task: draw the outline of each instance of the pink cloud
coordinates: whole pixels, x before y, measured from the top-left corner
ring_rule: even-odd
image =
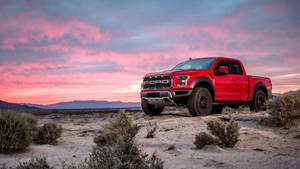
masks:
[[[1,24],[0,28],[0,34],[3,38],[2,49],[14,49],[14,46],[19,43],[25,43],[32,39],[39,41],[43,38],[46,37],[50,39],[56,39],[61,37],[66,34],[70,34],[81,41],[83,43],[98,41],[109,40],[110,34],[101,30],[98,26],[76,19],[47,18],[43,17],[35,17],[37,18],[30,17],[25,14],[25,15],[15,17],[7,19],[6,24]],[[62,47],[62,44],[55,45],[49,46],[50,49],[55,50]]]
[[[190,25],[181,25],[154,31],[149,33],[150,37],[159,37],[162,44],[169,39],[177,39],[171,42],[170,49],[160,51],[155,49],[149,51],[125,52],[114,50],[101,50],[94,48],[87,48],[83,46],[70,46],[68,39],[62,39],[57,43],[38,46],[27,44],[30,40],[40,41],[46,37],[51,40],[58,39],[69,33],[83,43],[96,42],[104,43],[111,38],[112,34],[108,33],[97,26],[77,19],[70,19],[22,16],[7,19],[7,24],[0,24],[0,36],[4,37],[0,48],[15,50],[17,44],[26,44],[26,47],[37,51],[41,49],[64,52],[63,56],[54,56],[53,60],[62,58],[62,62],[51,63],[51,59],[38,60],[28,63],[0,65],[0,91],[0,100],[5,100],[13,102],[26,102],[47,104],[62,101],[95,99],[96,100],[110,100],[139,101],[139,88],[143,75],[149,72],[166,70],[171,68],[176,64],[189,58],[217,56],[238,57],[242,60],[249,74],[272,77],[273,85],[273,92],[284,92],[288,90],[294,90],[299,88],[299,69],[296,63],[300,63],[300,57],[295,55],[298,45],[297,41],[289,39],[286,35],[291,32],[296,35],[300,32],[300,26],[283,30],[277,29],[272,33],[267,32],[279,26],[275,24],[266,25],[263,29],[252,29],[247,26],[243,27],[241,23],[245,18],[245,11],[241,11],[216,23],[194,23]],[[80,70],[86,67],[93,66],[97,67],[99,62],[110,61],[121,67],[114,72],[97,71],[67,71],[70,70]],[[285,12],[284,6],[271,5],[270,11]],[[195,41],[185,40],[191,37],[201,37],[202,35],[209,38],[203,40]],[[276,47],[269,45],[275,41],[287,47]],[[256,42],[251,46],[242,44],[250,41]],[[235,43],[236,47],[231,47],[231,43]],[[119,35],[125,32],[119,31]],[[142,33],[149,35],[147,31]],[[278,58],[274,60],[273,56]]]

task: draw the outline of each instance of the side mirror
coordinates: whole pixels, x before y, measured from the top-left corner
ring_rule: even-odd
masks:
[[[228,72],[228,67],[226,66],[220,66],[218,69],[218,73],[228,73],[229,71]]]

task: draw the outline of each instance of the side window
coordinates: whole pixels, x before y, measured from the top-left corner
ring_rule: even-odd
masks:
[[[229,73],[232,74],[243,75],[243,73],[240,63],[236,61],[230,61]]]
[[[214,73],[220,75],[222,74],[219,74],[218,70],[220,66],[227,66],[230,71],[230,67],[228,61],[229,60],[220,60],[217,64],[214,70]]]

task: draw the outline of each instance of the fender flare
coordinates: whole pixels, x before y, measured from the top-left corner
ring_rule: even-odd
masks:
[[[211,80],[208,78],[204,76],[200,76],[195,79],[193,81],[190,86],[190,88],[194,89],[192,88],[194,88],[199,84],[205,82],[203,83],[208,84],[210,92],[211,92],[213,99],[214,101],[215,99],[215,89],[213,84]]]
[[[266,85],[262,82],[257,82],[254,87],[252,91],[251,101],[252,99],[253,101],[254,97],[255,94],[258,89],[259,88],[263,88],[265,91],[262,91],[265,92],[266,91],[266,93],[265,93],[268,98],[268,94],[267,90],[268,92]]]

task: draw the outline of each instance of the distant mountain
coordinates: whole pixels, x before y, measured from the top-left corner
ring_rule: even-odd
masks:
[[[138,102],[130,102],[112,101],[103,101],[89,100],[87,101],[78,101],[64,102],[54,103],[56,104],[42,105],[34,104],[22,103],[20,104],[25,105],[35,107],[43,109],[93,109],[112,108],[125,108],[140,107],[140,103]]]
[[[0,109],[5,110],[13,110],[23,112],[35,112],[41,110],[40,108],[28,106],[29,105],[24,105],[13,103],[11,103],[3,101],[0,100]]]
[[[290,91],[283,93],[272,93],[272,97],[275,98],[283,94],[293,93],[297,93],[300,94],[300,89],[299,89],[295,91]]]
[[[299,90],[293,91],[289,91],[283,94],[290,93],[296,93],[300,94],[300,88]]]

